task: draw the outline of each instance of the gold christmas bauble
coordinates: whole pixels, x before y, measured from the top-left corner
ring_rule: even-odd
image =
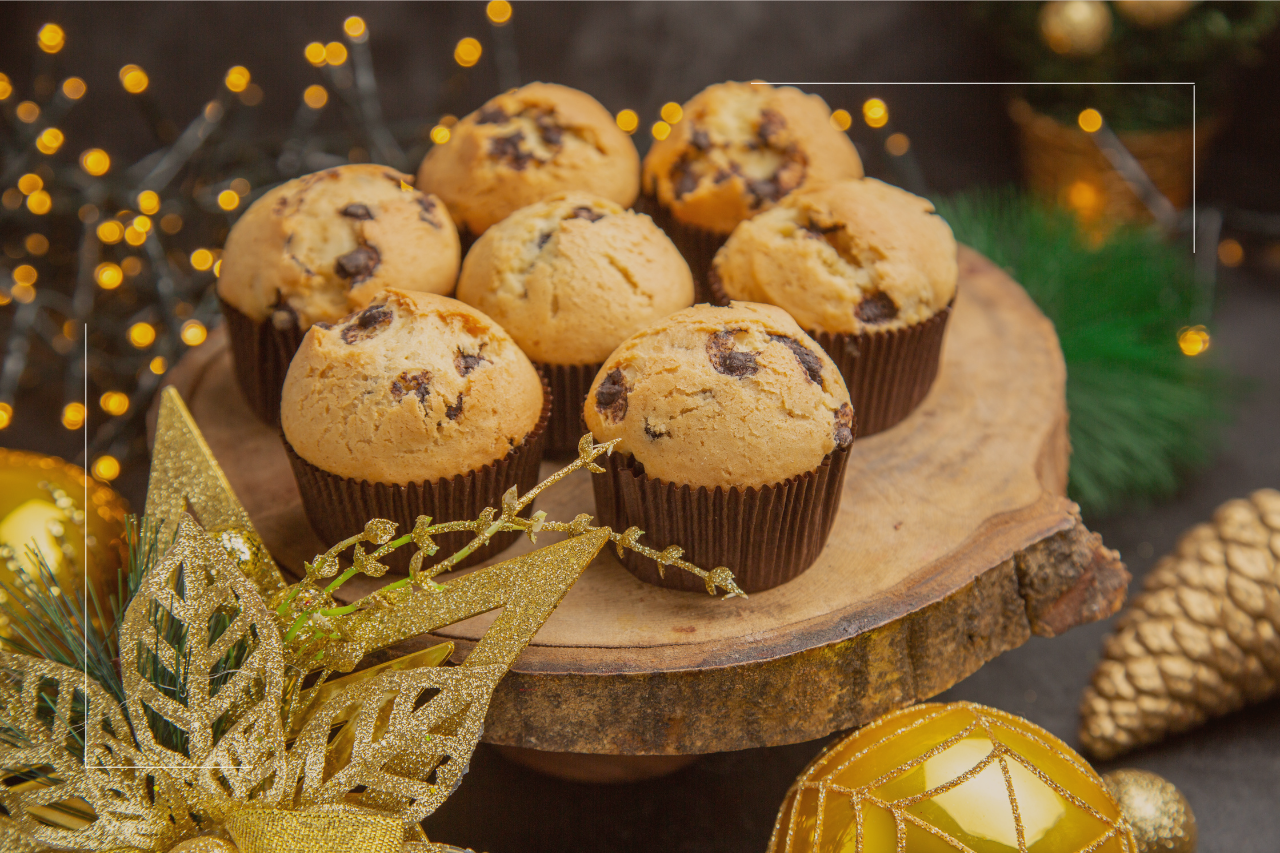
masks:
[[[1044,4],[1039,15],[1040,32],[1046,44],[1056,53],[1074,57],[1085,57],[1095,55],[1103,48],[1111,34],[1113,23],[1111,13],[1106,3],[1101,0],[1053,0]]]
[[[38,562],[31,557],[31,550],[38,552],[52,569],[58,588],[80,589],[88,578],[105,612],[109,608],[107,594],[113,589],[122,558],[122,545],[127,503],[113,490],[88,476],[83,469],[55,457],[0,448],[0,576],[11,589],[20,587],[22,578],[35,576]],[[11,636],[7,615],[0,609],[0,635]],[[103,586],[109,580],[112,589]]]
[[[1197,842],[1197,825],[1189,804],[1180,791],[1171,783],[1156,774],[1136,769],[1123,769],[1104,775],[1104,781],[1126,817],[1135,838],[1138,853],[1194,853]]]
[[[816,853],[821,850],[853,853],[1007,853],[1021,849],[1044,853],[1135,853],[1134,842],[1124,818],[1102,780],[1080,756],[1053,735],[1023,719],[989,707],[963,702],[948,704],[922,704],[886,715],[828,748],[814,760],[791,787],[775,824],[769,853]]]
[[[1115,0],[1114,4],[1118,13],[1128,21],[1138,26],[1152,29],[1162,27],[1180,20],[1197,4],[1198,0]]]

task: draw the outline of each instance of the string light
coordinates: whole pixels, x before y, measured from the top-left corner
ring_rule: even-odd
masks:
[[[110,245],[116,244],[122,240],[124,235],[124,228],[118,221],[112,219],[104,221],[96,227],[96,234],[100,242]]]
[[[38,190],[27,197],[26,205],[32,214],[41,215],[47,214],[52,209],[52,200],[50,194],[43,190]]]
[[[307,87],[303,95],[303,99],[306,106],[314,110],[318,110],[325,106],[328,100],[328,94],[325,88],[318,84],[314,84]]]
[[[150,371],[156,375],[163,375],[167,369],[167,360],[162,356],[156,356],[150,361],[149,366]]]
[[[47,155],[51,155],[57,152],[64,142],[64,134],[58,128],[50,127],[43,130],[36,139],[36,148],[42,153]]]
[[[198,271],[204,271],[210,269],[214,261],[213,254],[207,249],[201,248],[192,252],[190,256],[190,261],[192,268]]]
[[[1088,108],[1079,112],[1078,119],[1078,124],[1081,129],[1088,133],[1093,133],[1101,129],[1103,122],[1102,116],[1098,110],[1092,108]]]
[[[143,215],[138,215],[131,222],[131,227],[145,234],[151,230],[152,224],[150,217]]]
[[[23,101],[16,107],[15,112],[18,118],[23,122],[29,124],[35,122],[39,117],[40,113],[40,109],[38,105],[31,101]]]
[[[0,101],[6,100],[11,96],[13,89],[9,78],[4,74],[0,72]]]
[[[651,133],[654,139],[661,141],[667,139],[671,131],[670,125],[664,121],[656,121],[651,128]]]
[[[884,101],[878,98],[870,98],[863,104],[862,111],[865,123],[872,128],[879,128],[887,124],[889,117],[887,106]]]
[[[512,13],[512,7],[508,0],[490,0],[486,7],[486,15],[491,22],[497,25],[501,25],[506,23],[511,19]]]
[[[830,120],[833,127],[840,131],[848,131],[852,124],[852,116],[846,109],[837,109],[831,115]]]
[[[33,173],[28,173],[21,176],[17,183],[17,187],[24,195],[28,196],[44,187],[43,179]]]
[[[194,347],[199,345],[204,342],[207,336],[207,331],[205,326],[198,320],[192,319],[187,321],[181,326],[180,336],[183,343],[190,347]]]
[[[114,416],[119,416],[125,414],[129,408],[129,396],[119,391],[107,391],[102,394],[99,400],[99,404],[102,410],[108,414]]]
[[[217,203],[219,207],[226,211],[230,211],[234,210],[239,206],[240,200],[240,196],[235,190],[227,189],[220,192],[217,197]]]
[[[84,405],[79,402],[69,402],[63,408],[61,416],[61,421],[64,428],[74,431],[80,429],[84,424],[86,420],[86,410]]]
[[[6,429],[12,423],[13,408],[8,402],[0,402],[0,430]]]
[[[1237,267],[1243,262],[1244,256],[1244,251],[1240,242],[1232,238],[1226,238],[1219,243],[1217,251],[1219,260],[1224,266],[1232,268]]]
[[[339,66],[345,63],[348,55],[347,48],[341,42],[333,41],[324,46],[326,63],[335,66]]]
[[[36,291],[32,285],[19,283],[14,285],[11,289],[10,294],[12,298],[22,304],[29,304],[35,299]]]
[[[128,336],[130,344],[138,349],[144,349],[153,344],[156,338],[156,330],[150,323],[144,322],[137,322],[130,327],[128,331]]]
[[[251,77],[250,72],[243,66],[233,66],[227,73],[224,79],[224,83],[229,91],[236,93],[244,92],[249,85]]]
[[[160,200],[158,194],[154,191],[150,190],[146,190],[138,194],[137,200],[138,208],[145,214],[154,214],[158,212],[160,205]]]
[[[473,67],[479,60],[482,54],[482,46],[476,38],[467,37],[460,40],[455,47],[454,58],[458,65],[465,68]]]
[[[434,144],[441,145],[447,143],[451,137],[451,132],[448,128],[441,125],[437,125],[430,131],[430,138]]]
[[[1178,345],[1183,354],[1192,357],[1199,355],[1209,348],[1211,341],[1210,335],[1205,326],[1201,325],[1181,329],[1178,335]]]
[[[95,280],[100,287],[105,290],[112,290],[118,287],[122,284],[124,278],[122,269],[116,264],[112,262],[102,262],[95,269]]]
[[[343,22],[343,29],[346,35],[355,42],[363,41],[367,34],[367,28],[364,20],[357,16],[350,16]]]
[[[679,122],[684,114],[681,106],[674,102],[668,102],[661,107],[660,114],[663,120],[669,124],[673,125]]]
[[[625,132],[632,135],[637,129],[639,125],[639,118],[637,112],[631,109],[624,109],[616,115],[615,120],[618,127]]]
[[[312,42],[306,46],[304,53],[305,57],[309,63],[316,67],[322,67],[327,63],[325,46],[321,43],[317,42]]]
[[[83,97],[87,90],[86,84],[84,80],[78,77],[73,76],[65,80],[62,85],[62,92],[69,100],[78,100]]]
[[[13,279],[20,285],[30,286],[36,283],[38,276],[36,269],[32,266],[27,264],[23,264],[15,268],[12,272]]]
[[[121,467],[119,461],[110,455],[104,455],[97,458],[93,464],[92,468],[92,472],[95,477],[101,480],[108,482],[112,481],[118,477],[121,471]]]
[[[99,148],[92,148],[83,152],[80,157],[81,168],[88,174],[95,177],[99,177],[107,173],[110,168],[111,163],[109,155],[103,150]]]
[[[149,82],[148,75],[138,65],[128,64],[119,69],[119,78],[125,90],[132,94],[140,94],[148,88]]]
[[[885,141],[885,149],[891,156],[900,157],[906,154],[910,149],[910,142],[909,138],[906,134],[899,132],[895,132],[888,137]]]
[[[146,241],[146,232],[136,229],[132,224],[124,229],[124,239],[127,244],[136,247],[142,246]]]
[[[49,246],[49,240],[42,234],[34,233],[29,235],[23,243],[28,253],[38,257],[47,253]]]
[[[39,31],[37,37],[38,44],[41,50],[49,54],[56,54],[65,46],[65,34],[62,28],[56,24],[46,23]]]

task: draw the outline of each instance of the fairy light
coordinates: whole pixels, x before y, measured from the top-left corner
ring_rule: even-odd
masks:
[[[36,283],[38,276],[36,269],[32,266],[27,264],[23,264],[15,268],[12,272],[13,279],[20,285],[31,286]]]
[[[144,322],[138,322],[129,327],[128,334],[128,338],[131,345],[138,349],[144,349],[152,345],[156,338],[156,330],[150,323]]]
[[[328,94],[325,88],[318,84],[314,84],[307,87],[303,95],[303,99],[306,106],[314,110],[320,109],[326,105],[328,100]]]
[[[830,121],[833,127],[840,131],[848,131],[852,124],[852,116],[846,109],[837,109],[831,114]]]
[[[213,265],[214,259],[212,252],[204,248],[199,248],[191,253],[190,258],[190,263],[193,269],[200,271],[208,270]]]
[[[40,109],[38,105],[31,101],[23,101],[16,107],[15,112],[18,118],[23,122],[29,124],[35,122],[39,117],[40,113]]]
[[[335,41],[329,43],[324,46],[326,62],[330,65],[335,66],[340,66],[346,62],[348,55],[347,48],[340,42]]]
[[[109,171],[111,163],[109,155],[103,150],[99,148],[92,148],[83,152],[80,157],[80,167],[88,174],[95,177],[100,177]]]
[[[137,203],[140,211],[145,214],[152,215],[158,212],[160,207],[160,202],[159,195],[154,191],[150,190],[146,190],[138,194]]]
[[[136,229],[132,224],[124,229],[124,239],[127,244],[131,246],[138,247],[142,246],[146,241],[146,232]]]
[[[12,423],[13,410],[12,406],[6,402],[0,402],[0,430],[6,429]]]
[[[37,35],[37,41],[41,50],[49,54],[56,54],[65,46],[65,33],[59,25],[52,23],[46,23],[39,31]]]
[[[28,208],[33,214],[40,215],[48,214],[52,207],[52,200],[50,194],[43,190],[39,190],[29,195],[26,202]]]
[[[1232,238],[1224,238],[1218,245],[1217,252],[1219,261],[1225,266],[1231,268],[1237,267],[1244,261],[1244,249],[1240,242]]]
[[[45,255],[49,248],[49,241],[43,234],[35,233],[28,235],[24,242],[24,246],[27,252],[38,257]]]
[[[97,226],[96,235],[101,243],[112,245],[122,241],[124,234],[124,228],[119,222],[113,219],[109,219],[104,221]]]
[[[870,98],[863,104],[862,111],[864,120],[867,125],[873,128],[879,128],[887,124],[889,117],[887,106],[884,101],[878,98]]]
[[[667,139],[671,131],[671,127],[666,121],[656,121],[651,128],[651,134],[655,140],[661,141]]]
[[[900,157],[906,154],[910,149],[910,139],[906,134],[899,132],[895,132],[888,137],[885,141],[885,149],[891,156]]]
[[[224,82],[228,90],[234,93],[239,93],[244,92],[250,83],[251,77],[250,73],[246,67],[237,65],[229,69],[225,75]]]
[[[1088,108],[1081,111],[1078,116],[1078,124],[1081,129],[1088,133],[1094,133],[1101,129],[1103,123],[1102,114],[1097,110],[1092,108]]]
[[[312,42],[305,47],[304,55],[308,62],[316,67],[322,67],[327,64],[326,51],[325,47],[322,43],[316,42]]]
[[[195,347],[203,343],[207,336],[207,331],[205,326],[198,320],[192,319],[186,321],[182,326],[180,332],[180,336],[183,343],[190,347]]]
[[[121,471],[121,467],[119,461],[114,457],[110,455],[104,455],[97,458],[94,462],[92,468],[93,475],[98,479],[109,482],[115,480],[119,475]]]
[[[152,226],[152,220],[147,215],[137,215],[131,222],[131,227],[145,234],[151,230]]]
[[[632,135],[637,129],[639,125],[639,117],[635,110],[629,109],[624,109],[616,115],[615,120],[618,127],[625,132]]]
[[[112,416],[119,416],[125,414],[129,408],[129,396],[119,391],[108,391],[103,393],[99,399],[99,405],[104,412]]]
[[[36,142],[37,149],[42,153],[47,155],[51,155],[57,152],[62,145],[65,139],[63,132],[57,128],[53,127],[49,127],[44,129],[38,136]]]
[[[151,372],[156,375],[163,375],[167,369],[167,360],[162,356],[155,356],[150,362],[148,366]]]
[[[512,8],[511,3],[506,0],[490,0],[486,7],[486,14],[488,18],[493,24],[502,25],[508,22],[512,16]]]
[[[28,196],[37,191],[42,189],[44,185],[43,179],[33,173],[28,173],[21,176],[16,185],[23,195]]]
[[[226,211],[231,211],[236,209],[240,203],[240,196],[235,190],[227,189],[220,192],[217,197],[217,203],[220,208]]]
[[[454,59],[459,66],[466,68],[472,67],[477,64],[482,54],[482,46],[476,38],[466,37],[457,42],[454,53]]]
[[[1205,326],[1201,325],[1181,329],[1178,335],[1178,345],[1183,354],[1190,357],[1198,356],[1210,348],[1211,336]]]
[[[84,405],[77,401],[67,403],[63,408],[61,416],[61,424],[68,430],[78,430],[83,426],[86,420],[86,410]]]
[[[73,76],[65,80],[62,85],[62,92],[69,100],[78,100],[84,96],[87,90],[86,84],[84,80],[78,77]]]
[[[451,131],[442,125],[437,125],[430,131],[430,138],[434,144],[441,145],[447,143],[451,137]]]
[[[7,75],[0,73],[0,101],[7,100],[11,95],[13,91],[11,82]]]
[[[343,27],[344,33],[351,39],[358,42],[363,41],[367,34],[367,28],[364,20],[358,16],[351,16],[344,20]]]
[[[122,284],[124,276],[121,267],[112,262],[102,262],[95,269],[95,280],[100,287],[105,290],[113,290]]]
[[[668,102],[661,107],[660,114],[662,119],[669,124],[673,125],[679,122],[683,116],[683,110],[681,106],[674,102]]]
[[[148,76],[142,68],[133,64],[127,64],[120,69],[118,76],[124,89],[131,94],[140,94],[148,88],[149,82]]]
[[[29,304],[35,299],[36,291],[32,285],[19,283],[14,285],[11,289],[10,294],[12,298],[22,304]]]

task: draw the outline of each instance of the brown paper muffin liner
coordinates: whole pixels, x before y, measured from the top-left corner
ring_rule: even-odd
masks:
[[[589,389],[602,364],[560,365],[535,362],[536,366],[548,381],[553,401],[544,454],[545,458],[556,459],[576,457],[578,442],[586,431],[582,421],[582,412]]]
[[[945,331],[954,303],[954,298],[943,309],[924,321],[902,329],[854,334],[805,330],[829,355],[844,378],[858,422],[859,434],[864,437],[886,430],[906,418],[924,399],[936,378]],[[729,301],[715,272],[710,270],[708,280],[715,304],[728,305]]]
[[[695,303],[711,302],[712,298],[708,277],[714,255],[726,241],[728,236],[681,223],[652,195],[643,194],[638,198],[634,210],[648,214],[673,242],[688,264],[692,274],[695,292]]]
[[[849,450],[833,450],[814,470],[773,485],[756,488],[697,488],[665,482],[646,476],[643,465],[629,454],[616,453],[603,458],[606,473],[592,477],[597,513],[601,522],[620,532],[634,525],[645,532],[640,542],[659,551],[675,544],[684,549],[683,558],[708,571],[722,565],[733,571],[737,585],[750,594],[778,586],[802,574],[819,557],[838,512]],[[705,582],[689,573],[668,566],[663,577],[655,561],[625,549],[622,564],[640,580],[667,588],[705,593]]]
[[[294,320],[287,328],[279,329],[269,319],[261,322],[255,321],[219,297],[222,313],[225,319],[236,378],[251,409],[260,419],[271,425],[279,425],[281,393],[289,366],[305,335]]]
[[[308,522],[327,547],[361,531],[368,520],[381,518],[396,522],[398,535],[410,533],[419,515],[431,516],[433,523],[475,520],[486,507],[501,508],[501,496],[514,484],[523,493],[536,486],[553,402],[546,378],[542,378],[544,397],[540,418],[523,442],[499,460],[474,471],[437,480],[404,485],[379,483],[342,477],[323,470],[299,456],[286,439],[282,439],[292,465]],[[458,568],[475,565],[505,550],[519,538],[520,532],[501,532],[458,564]],[[433,538],[440,549],[434,557],[440,560],[463,548],[474,536],[468,531],[441,534]],[[406,546],[389,553],[383,560],[392,572],[406,574],[415,548]],[[533,510],[532,502],[522,514],[528,516]]]

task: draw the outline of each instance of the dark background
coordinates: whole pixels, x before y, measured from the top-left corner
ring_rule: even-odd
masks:
[[[706,85],[732,78],[795,82],[856,81],[869,85],[804,86],[858,116],[861,101],[873,95],[887,100],[895,128],[908,134],[929,187],[937,193],[1017,181],[1019,164],[1005,105],[1009,86],[901,86],[891,81],[1006,81],[1015,79],[964,4],[930,3],[516,3],[511,32],[523,82],[539,79],[583,88],[613,111],[634,108],[642,119],[635,140],[643,153],[660,104],[685,100]],[[344,17],[357,13],[367,20],[385,115],[392,124],[425,128],[441,113],[465,114],[498,90],[493,33],[480,2],[448,4],[82,4],[60,3],[0,4],[0,68],[26,98],[37,73],[84,77],[89,93],[64,125],[71,151],[99,145],[121,164],[145,155],[156,144],[115,75],[123,63],[140,64],[151,78],[149,93],[180,127],[217,93],[227,67],[243,64],[266,94],[255,118],[264,134],[283,134],[307,85],[327,80],[302,57],[307,42],[339,40]],[[433,838],[486,851],[762,851],[785,789],[823,742],[710,756],[682,772],[644,784],[597,787],[558,782],[514,766],[482,746],[458,792],[427,823]],[[1280,292],[1274,272],[1248,265],[1221,277],[1211,353],[1253,381],[1218,457],[1170,502],[1086,522],[1122,553],[1138,579],[1190,524],[1206,519],[1220,502],[1264,486],[1280,486]],[[1280,846],[1280,703],[1273,700],[1118,762],[1160,772],[1186,792],[1200,821],[1202,852],[1271,853]],[[984,702],[1027,717],[1074,744],[1079,701],[1108,623],[1031,643],[998,659],[942,697]],[[1280,51],[1272,38],[1264,65],[1243,72],[1225,130],[1201,173],[1199,203],[1280,212],[1280,108]],[[25,406],[0,442],[74,458],[80,437],[57,426],[57,409]],[[869,131],[857,121],[851,131],[871,174],[896,179]],[[65,28],[68,46],[52,59],[35,49],[35,32],[48,20]],[[486,51],[477,67],[462,71],[451,61],[452,48],[463,36],[479,37]],[[115,484],[138,508],[144,501],[146,471],[134,464]]]

